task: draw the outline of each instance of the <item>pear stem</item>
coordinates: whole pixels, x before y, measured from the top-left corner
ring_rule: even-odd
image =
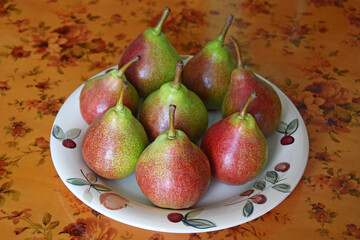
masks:
[[[238,68],[243,68],[242,57],[240,49],[240,45],[238,41],[235,37],[231,36],[230,35],[229,39],[233,44],[235,47],[237,55],[237,62]]]
[[[129,84],[128,82],[123,82],[121,88],[120,96],[117,103],[116,108],[117,111],[122,111],[124,109],[123,100],[125,91]]]
[[[233,19],[233,15],[232,14],[228,14],[226,21],[218,37],[217,36],[217,40],[222,42],[223,43],[227,32],[231,24]]]
[[[166,19],[171,11],[170,8],[166,7],[165,7],[163,11],[162,15],[159,21],[155,27],[153,28],[154,32],[156,35],[160,35],[162,30],[162,27]]]
[[[257,96],[256,92],[252,92],[251,94],[246,101],[245,104],[241,110],[239,116],[242,119],[244,119],[247,112],[248,107],[249,105]]]
[[[127,68],[132,64],[137,61],[141,59],[140,55],[138,55],[136,56],[131,59],[121,67],[118,71],[117,75],[118,77],[122,77],[124,74]]]
[[[182,61],[178,61],[176,66],[175,75],[173,80],[171,86],[177,89],[179,89],[181,85],[181,74],[183,69],[183,65],[184,65]]]
[[[176,106],[171,104],[169,107],[169,124],[168,139],[174,139],[176,138],[175,125],[174,127],[175,123],[174,125],[175,118],[175,114]]]

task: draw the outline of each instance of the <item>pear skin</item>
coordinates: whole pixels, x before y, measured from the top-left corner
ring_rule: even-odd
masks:
[[[192,58],[189,61],[184,68],[183,73],[183,84],[189,89],[197,94],[203,101],[208,109],[220,109],[221,107],[222,101],[229,85],[232,71],[236,66],[236,65],[228,49],[224,43],[224,38],[231,23],[233,18],[232,14],[228,16],[227,20],[220,34],[217,39],[207,43],[201,51]]]
[[[80,112],[83,118],[88,124],[92,123],[95,119],[106,112],[110,108],[115,106],[118,101],[122,87],[122,82],[128,82],[124,74],[125,69],[135,62],[141,58],[138,56],[136,56],[128,62],[120,69],[115,69],[105,74],[89,79],[84,85],[81,91],[79,99],[80,107]],[[138,111],[140,103],[140,99],[135,87],[129,84],[125,93],[123,101],[123,104],[129,108],[134,116],[137,116]]]
[[[259,127],[265,136],[268,136],[275,131],[280,121],[282,107],[280,99],[275,90],[267,83],[258,77],[249,69],[245,66],[242,65],[239,45],[236,39],[231,36],[230,38],[236,47],[238,58],[238,67],[234,69],[231,75],[231,81],[228,89],[224,97],[221,110],[223,118],[227,117],[233,113],[238,112],[244,105],[249,95],[255,91],[258,96],[251,104],[248,109],[248,111],[256,120]]]
[[[91,123],[84,136],[82,144],[82,155],[85,162],[96,174],[105,178],[112,179],[119,179],[124,178],[132,174],[135,170],[138,159],[142,152],[148,144],[148,141],[146,133],[139,121],[134,117],[129,109],[121,103],[125,91],[123,86],[118,104],[114,107],[109,109],[92,123]],[[126,86],[125,82],[123,85]]]
[[[207,156],[210,162],[212,171],[212,175],[216,180],[229,185],[242,185],[254,179],[265,167],[267,160],[267,146],[265,138],[263,134],[257,125],[255,120],[250,113],[246,113],[246,109],[255,94],[252,94],[241,112],[237,112],[221,120],[210,127],[205,134],[201,143],[201,148]]]
[[[207,128],[208,124],[208,115],[206,107],[200,98],[194,93],[186,88],[181,82],[181,74],[183,67],[183,61],[178,61],[174,81],[165,83],[161,87],[161,88],[150,94],[143,103],[140,112],[139,119],[147,133],[150,141],[155,140],[157,136],[166,131],[169,127],[168,109],[170,104],[176,105],[177,107],[175,122],[175,128],[184,131],[191,141],[195,143],[200,140]]]
[[[176,63],[180,58],[179,54],[169,42],[165,35],[162,33],[161,29],[164,22],[170,12],[170,8],[165,8],[162,16],[157,25],[153,28],[147,29],[134,40],[124,51],[119,61],[119,68],[121,67],[132,58],[137,55],[141,55],[141,60],[129,67],[125,73],[128,79],[128,81],[132,83],[139,93],[141,97],[145,97],[160,87],[164,83],[173,80],[175,71]]]
[[[166,131],[158,136],[155,141],[148,146],[141,155],[138,162],[135,173],[137,182],[141,190],[148,199],[155,205],[163,208],[180,209],[188,208],[194,205],[202,196],[205,192],[210,182],[211,172],[209,162],[206,156],[196,145],[191,142],[183,131],[175,129],[173,122],[175,108],[172,104],[170,107],[170,113],[171,117],[169,130]]]

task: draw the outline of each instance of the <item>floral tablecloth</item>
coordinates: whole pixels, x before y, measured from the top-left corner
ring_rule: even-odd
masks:
[[[360,238],[360,81],[360,0],[221,0],[178,0],[174,1],[134,0],[81,0],[77,1],[41,0],[34,1],[18,0],[1,0],[0,5],[0,104],[0,233],[1,239],[30,239],[34,240],[51,239],[150,239],[154,240],[171,239],[353,239]],[[310,144],[308,164],[300,182],[287,199],[266,214],[250,222],[224,230],[202,233],[181,234],[158,232],[140,229],[112,220],[88,207],[74,196],[61,181],[52,163],[49,146],[50,131],[56,115],[67,97],[81,84],[95,74],[117,64],[123,50],[140,32],[156,23],[164,6],[168,6],[173,10],[164,26],[164,33],[180,54],[195,54],[210,40],[216,37],[228,13],[232,13],[235,19],[228,33],[236,36],[241,44],[244,61],[252,69],[278,86],[295,104],[306,123]]]

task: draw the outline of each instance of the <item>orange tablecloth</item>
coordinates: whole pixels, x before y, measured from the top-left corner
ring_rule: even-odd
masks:
[[[88,239],[145,239],[356,239],[360,239],[360,166],[359,162],[360,150],[360,4],[359,0],[274,0],[174,1],[130,0],[106,1],[93,0],[71,1],[45,0],[29,1],[2,0],[0,4],[0,24],[1,28],[0,49],[0,126],[0,239]],[[265,215],[245,224],[220,231],[194,234],[177,234],[157,232],[140,229],[117,222],[93,211],[74,196],[61,181],[55,170],[50,156],[49,139],[52,123],[64,100],[81,84],[90,77],[111,66],[116,65],[123,50],[139,33],[155,23],[162,10],[167,4],[172,10],[163,31],[180,54],[195,54],[207,41],[216,38],[228,13],[234,14],[234,21],[228,33],[237,37],[241,44],[245,61],[252,69],[278,86],[296,105],[306,123],[310,141],[309,161],[300,183],[285,201]]]

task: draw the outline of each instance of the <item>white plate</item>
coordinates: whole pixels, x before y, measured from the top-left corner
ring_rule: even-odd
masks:
[[[192,209],[180,210],[161,209],[155,206],[143,195],[138,186],[134,174],[123,180],[108,180],[98,177],[90,170],[82,159],[81,150],[82,139],[88,126],[81,116],[79,108],[79,95],[83,86],[79,86],[67,99],[56,116],[51,133],[50,146],[53,162],[59,176],[72,193],[91,208],[117,221],[140,228],[156,231],[179,233],[190,233],[220,230],[242,224],[252,220],[266,213],[282,202],[294,189],[298,183],[306,167],[309,150],[309,142],[305,124],[296,108],[288,98],[274,85],[264,79],[277,91],[282,103],[282,110],[281,123],[277,131],[267,138],[269,153],[266,168],[253,181],[241,186],[229,186],[212,180],[208,190],[199,202]],[[221,113],[217,112],[209,112],[209,126],[221,119]],[[289,135],[287,140],[294,139],[292,144],[282,145],[281,140],[285,134]],[[68,148],[63,145],[63,141],[68,141],[66,146],[76,143],[75,148]]]

